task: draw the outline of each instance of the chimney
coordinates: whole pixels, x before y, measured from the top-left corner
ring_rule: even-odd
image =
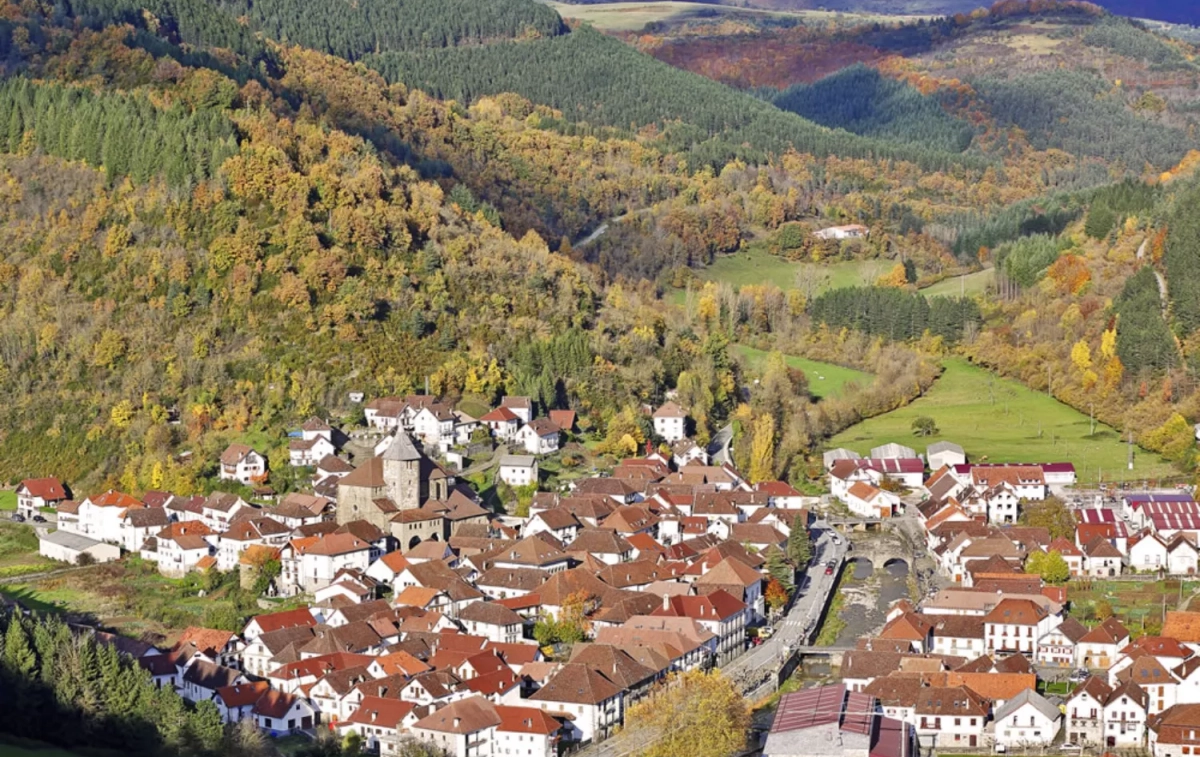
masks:
[[[453,720],[453,727],[457,729],[458,728],[460,727],[461,719],[462,718],[455,717]]]
[[[377,711],[372,711],[371,714],[371,722],[375,722],[377,718]]]
[[[670,610],[670,600],[669,595],[665,594],[663,596],[663,610]]]

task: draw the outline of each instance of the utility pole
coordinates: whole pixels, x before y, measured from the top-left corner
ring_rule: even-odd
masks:
[[[1048,396],[1053,397],[1052,392],[1052,373],[1051,375],[1052,367],[1048,363],[1047,368],[1047,375],[1048,379],[1047,392]]]
[[[1090,430],[1090,436],[1094,436],[1094,428],[1095,424],[1094,411],[1094,402],[1089,402],[1090,418],[1091,423]]]
[[[1133,459],[1134,455],[1133,450],[1133,442],[1132,431],[1128,431],[1128,470],[1133,470],[1134,464]]]

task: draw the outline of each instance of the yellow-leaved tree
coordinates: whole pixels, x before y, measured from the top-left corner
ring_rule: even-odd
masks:
[[[641,753],[642,757],[726,757],[739,752],[745,747],[747,730],[750,724],[750,716],[747,704],[733,684],[719,672],[690,671],[674,677],[664,689],[631,708],[626,717],[626,729],[646,729],[652,737],[652,744]]]
[[[1081,374],[1089,370],[1092,365],[1091,351],[1089,346],[1086,341],[1081,339],[1073,345],[1070,355],[1072,362]]]
[[[753,430],[749,471],[750,482],[757,483],[774,480],[775,421],[772,415],[764,413],[756,417],[753,423]]]

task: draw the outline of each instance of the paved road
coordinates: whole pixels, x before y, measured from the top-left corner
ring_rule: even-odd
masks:
[[[742,686],[743,691],[750,691],[758,687],[758,680],[774,675],[774,668],[787,656],[789,647],[806,646],[811,642],[829,594],[836,586],[841,571],[837,568],[827,576],[826,562],[834,559],[840,569],[847,550],[847,541],[842,537],[837,537],[819,522],[811,529],[819,534],[813,546],[814,559],[806,572],[798,579],[796,595],[782,622],[777,625],[775,634],[761,646],[754,647],[722,669],[724,673]]]
[[[732,464],[732,459],[730,455],[730,448],[733,430],[731,424],[720,429],[714,436],[707,450],[712,458],[715,465],[726,463]]]
[[[833,531],[819,521],[810,530],[817,535],[813,546],[814,559],[808,570],[798,581],[797,593],[783,620],[776,627],[774,635],[762,645],[754,647],[721,669],[724,674],[732,679],[747,698],[773,690],[776,671],[788,654],[790,648],[807,646],[814,635],[829,594],[835,589],[849,545],[844,537],[835,536]],[[651,731],[635,729],[620,732],[616,736],[578,752],[579,757],[629,757],[638,753],[656,740],[660,735]],[[838,565],[830,576],[826,574],[826,562],[834,559]]]

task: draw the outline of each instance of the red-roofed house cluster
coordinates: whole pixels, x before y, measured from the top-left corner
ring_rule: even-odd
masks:
[[[270,733],[326,728],[355,732],[386,756],[403,738],[419,738],[458,755],[559,754],[563,746],[604,739],[622,724],[626,710],[672,673],[721,666],[748,649],[748,628],[765,623],[768,564],[789,566],[786,544],[798,521],[807,529],[809,499],[779,480],[751,486],[733,466],[711,464],[679,438],[670,452],[622,461],[610,475],[575,480],[568,491],[535,494],[528,517],[500,517],[483,507],[473,490],[423,451],[419,438],[425,417],[440,418],[439,405],[413,396],[397,404],[372,403],[369,420],[392,431],[377,455],[335,476],[325,493],[292,493],[267,506],[224,491],[197,497],[150,491],[140,498],[116,490],[58,504],[59,534],[154,560],[170,577],[207,569],[242,571],[243,586],[253,586],[265,565],[279,563],[269,591],[281,597],[302,597],[305,607],[253,617],[239,634],[193,628],[165,652],[140,645],[135,654],[160,686],[174,686],[189,701],[213,700],[228,723],[248,719]],[[515,414],[524,428],[539,427],[530,406],[508,398],[497,422]],[[31,480],[22,486],[28,496],[55,497],[62,487]],[[327,439],[328,425],[315,420],[304,426],[313,439]],[[682,418],[668,402],[653,420]],[[568,623],[572,636],[538,632]]]
[[[908,511],[924,526],[927,547],[950,585],[924,598],[916,608],[905,599],[893,605],[881,630],[845,653],[840,673],[848,693],[804,693],[804,702],[782,707],[770,734],[764,755],[798,754],[785,745],[837,727],[848,741],[843,723],[850,712],[862,710],[878,725],[894,719],[914,729],[916,747],[942,750],[1047,747],[1057,740],[1095,750],[1148,748],[1158,757],[1180,757],[1197,753],[1192,728],[1200,729],[1200,613],[1167,611],[1161,635],[1134,637],[1117,618],[1073,617],[1066,588],[1046,584],[1035,571],[1026,572],[1032,558],[1049,553],[1061,554],[1072,576],[1111,578],[1128,568],[1181,575],[1196,573],[1197,507],[1190,495],[1177,493],[1125,494],[1111,507],[1077,505],[1073,510],[1074,535],[1052,538],[1047,528],[1016,525],[1022,508],[1074,483],[1070,464],[966,464],[959,451],[942,446],[927,450],[927,457],[940,463],[915,492],[925,498]],[[871,458],[861,459],[842,449],[825,461],[844,493],[879,480],[890,459],[900,469],[912,450],[873,449]],[[1039,677],[1066,678],[1074,683],[1069,693],[1049,699],[1039,693]],[[864,732],[872,751],[878,735]],[[864,697],[851,707],[847,695]]]

